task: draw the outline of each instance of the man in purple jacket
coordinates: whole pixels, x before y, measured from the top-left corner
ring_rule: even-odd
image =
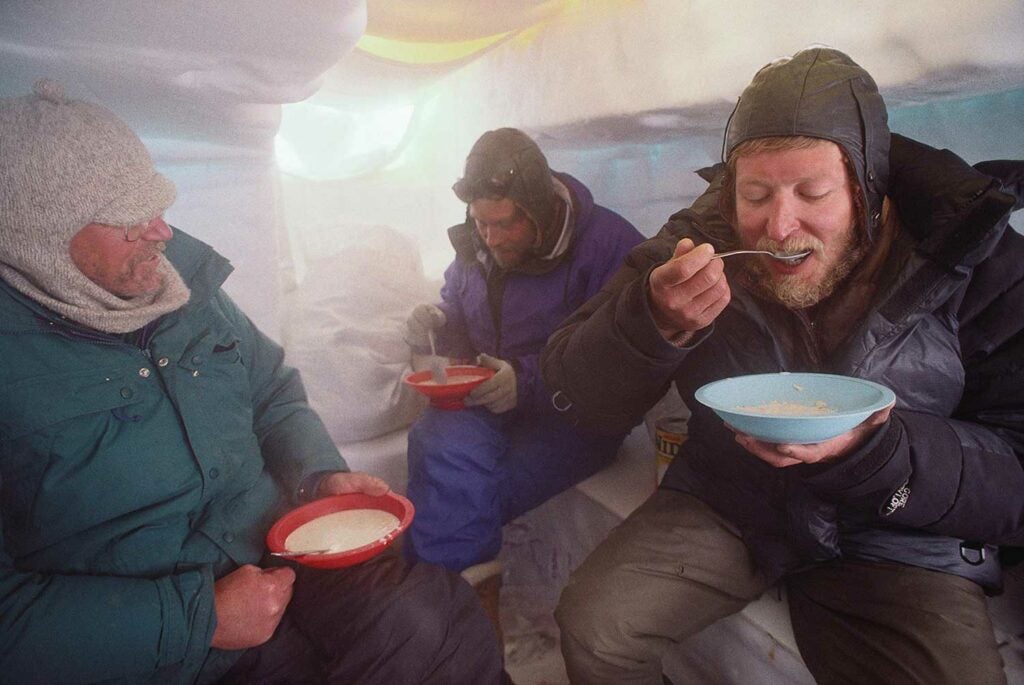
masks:
[[[454,358],[475,358],[496,373],[469,394],[464,411],[450,411],[429,407],[411,429],[408,448],[409,475],[408,494],[418,510],[406,544],[406,554],[459,571],[473,584],[496,626],[501,567],[498,561],[502,525],[599,470],[612,459],[624,435],[600,437],[580,431],[558,414],[538,369],[539,354],[548,337],[567,316],[598,291],[642,237],[632,225],[614,212],[595,204],[587,187],[567,174],[552,173],[543,154],[534,141],[518,129],[504,128],[486,132],[474,145],[466,161],[464,176],[452,186],[456,195],[468,205],[466,221],[448,230],[457,256],[446,272],[439,305],[420,304],[408,319],[408,339],[415,356],[430,353],[429,333],[436,333],[437,353]]]

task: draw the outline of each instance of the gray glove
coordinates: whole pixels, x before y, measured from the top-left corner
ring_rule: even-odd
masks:
[[[445,326],[446,322],[446,317],[443,311],[433,304],[420,304],[413,309],[406,322],[407,327],[406,342],[413,347],[427,348],[430,346],[429,331],[436,330]]]
[[[483,406],[493,413],[497,414],[505,412],[515,408],[517,401],[517,386],[515,370],[509,362],[481,353],[478,358],[479,365],[489,368],[495,369],[496,373],[471,391],[464,402],[468,406]]]

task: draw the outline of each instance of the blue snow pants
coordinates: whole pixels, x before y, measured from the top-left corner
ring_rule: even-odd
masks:
[[[496,558],[501,548],[501,526],[599,470],[612,460],[624,437],[587,436],[556,415],[530,414],[512,411],[496,415],[481,407],[450,411],[427,407],[423,416],[411,427],[408,444],[408,496],[416,508],[414,520],[406,534],[405,553],[410,560],[425,560],[458,572],[469,566]]]

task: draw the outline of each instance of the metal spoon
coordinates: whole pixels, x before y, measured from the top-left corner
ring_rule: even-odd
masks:
[[[291,551],[276,551],[270,552],[271,556],[284,557],[292,557],[310,555],[318,555],[335,553],[341,550],[323,549],[317,550]]]
[[[434,330],[428,329],[427,333],[431,351],[431,358],[429,363],[432,379],[437,385],[447,385],[447,374],[444,366],[442,362],[436,355],[436,348]]]
[[[803,258],[811,254],[812,250],[807,249],[799,252],[793,253],[778,251],[756,250],[734,250],[716,254],[711,258],[722,258],[734,255],[743,254],[760,254],[769,256],[782,261],[795,261]]]

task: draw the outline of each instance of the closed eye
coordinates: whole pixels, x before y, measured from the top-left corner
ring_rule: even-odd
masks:
[[[801,195],[804,199],[812,201],[817,201],[822,200],[828,197],[831,193],[831,191],[827,191],[823,192],[801,192]]]
[[[831,195],[837,189],[832,184],[828,183],[811,182],[809,183],[802,183],[797,186],[796,190],[801,197],[807,200],[814,201],[823,199]]]

